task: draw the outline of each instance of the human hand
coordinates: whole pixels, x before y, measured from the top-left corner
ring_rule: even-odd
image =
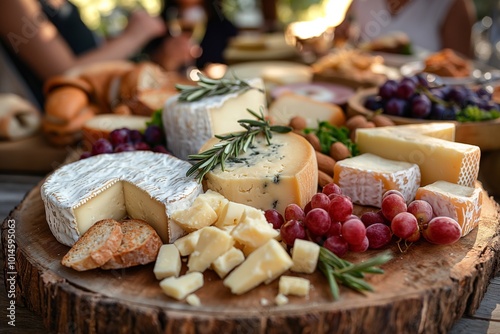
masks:
[[[152,59],[168,71],[174,71],[193,63],[194,59],[199,55],[199,46],[193,43],[188,34],[182,34],[178,36],[165,38],[157,51],[152,55]]]
[[[157,37],[163,36],[166,32],[166,27],[163,21],[159,18],[150,16],[146,11],[142,10],[132,11],[128,20],[128,24],[124,32],[126,34],[139,41],[144,44]]]

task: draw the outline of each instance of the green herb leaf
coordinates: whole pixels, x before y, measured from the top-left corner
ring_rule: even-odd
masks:
[[[237,132],[221,135],[215,135],[221,141],[217,143],[211,148],[198,154],[189,155],[188,159],[194,162],[193,166],[186,173],[187,176],[195,175],[199,182],[203,181],[204,176],[219,164],[220,164],[223,171],[225,166],[224,163],[231,158],[235,158],[242,153],[246,152],[258,134],[264,135],[269,145],[272,137],[272,131],[282,133],[290,132],[292,128],[281,126],[274,129],[265,118],[261,110],[259,115],[253,111],[246,109],[258,120],[246,119],[237,121],[246,131]]]
[[[365,274],[383,274],[384,270],[377,268],[392,259],[392,255],[388,253],[384,253],[360,263],[355,264],[340,258],[332,252],[321,246],[320,251],[318,268],[326,277],[329,283],[332,295],[335,300],[338,300],[339,294],[338,283],[359,292],[368,291],[373,291],[373,287],[364,280]]]
[[[460,111],[457,115],[457,121],[462,122],[469,122],[486,121],[495,119],[500,118],[500,112],[496,110],[487,111],[480,108],[476,106],[467,106]]]
[[[198,101],[206,97],[229,94],[227,93],[239,92],[241,93],[251,89],[257,89],[262,92],[264,92],[262,89],[251,86],[245,81],[240,80],[235,77],[232,79],[225,78],[221,79],[211,79],[200,73],[198,74],[199,80],[196,85],[186,85],[178,84],[174,87],[180,92],[178,99],[181,102],[191,102]]]

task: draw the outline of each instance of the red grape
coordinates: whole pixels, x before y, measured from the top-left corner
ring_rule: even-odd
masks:
[[[367,212],[363,214],[360,218],[364,225],[367,227],[373,224],[378,223],[385,224],[386,220],[385,221],[385,217],[378,212]]]
[[[431,102],[429,98],[425,95],[417,95],[412,99],[411,104],[411,116],[414,118],[419,118],[421,119],[426,118],[430,115],[431,111]]]
[[[289,246],[293,246],[296,239],[307,239],[306,231],[303,223],[297,220],[290,220],[281,226],[280,231],[281,236],[283,242]]]
[[[458,222],[452,218],[443,216],[439,216],[434,218],[430,221],[425,229],[423,229],[422,234],[426,240],[432,243],[441,245],[450,244],[454,243],[460,239],[462,233],[462,229]]]
[[[304,214],[306,214],[310,211],[312,210],[311,202],[308,202],[304,207],[303,212],[304,210]]]
[[[397,194],[390,194],[383,199],[381,205],[381,210],[385,218],[392,222],[394,217],[398,214],[402,212],[407,212],[407,206],[405,201],[402,197]]]
[[[114,147],[119,146],[117,145],[128,143],[130,140],[130,130],[126,128],[119,128],[121,129],[116,129],[112,131],[109,135],[109,140]]]
[[[384,110],[386,114],[396,116],[404,116],[407,106],[407,101],[403,99],[397,98],[390,98],[385,105]]]
[[[330,217],[327,211],[321,208],[315,208],[306,214],[304,222],[309,231],[316,235],[321,236],[327,233],[330,228],[331,222]]]
[[[165,139],[164,133],[163,132],[161,128],[157,125],[149,125],[146,129],[144,133],[144,138],[146,142],[152,146],[159,145],[163,144]]]
[[[382,98],[386,100],[394,96],[395,96],[398,87],[398,83],[394,80],[387,80],[386,82],[382,84],[379,88],[379,94]]]
[[[421,232],[420,229],[417,229],[410,237],[406,238],[406,241],[411,242],[415,242],[419,240],[421,236]]]
[[[389,195],[393,194],[397,194],[398,195],[403,199],[405,200],[405,198],[403,194],[398,190],[394,189],[392,189],[387,191],[383,194],[382,199],[383,199]]]
[[[130,143],[121,143],[123,144],[119,144],[114,148],[114,152],[119,153],[117,152],[122,152],[135,151],[135,147]]]
[[[362,221],[358,218],[354,219],[350,219],[342,224],[342,237],[350,244],[354,245],[358,245],[362,243],[366,235],[366,228]]]
[[[275,209],[269,209],[264,212],[264,214],[268,223],[271,223],[274,229],[280,229],[281,227],[284,223],[284,219],[282,215]]]
[[[336,255],[340,257],[344,256],[347,253],[348,249],[348,243],[342,237],[338,236],[333,236],[329,237],[324,241],[323,246],[324,247],[332,252]]]
[[[99,139],[93,144],[91,152],[92,155],[96,155],[108,153],[112,153],[113,152],[113,148],[112,144],[106,139],[103,138]]]
[[[367,237],[365,236],[363,240],[360,244],[355,245],[351,244],[348,245],[348,249],[351,251],[356,252],[364,252],[368,249],[369,245],[369,241]]]
[[[310,202],[311,203],[311,207],[312,209],[317,208],[321,208],[327,210],[330,203],[330,199],[327,194],[321,193],[317,193],[313,195]]]
[[[338,222],[334,222],[332,221],[329,229],[327,233],[325,234],[328,236],[339,236],[341,235],[342,227],[342,223]]]
[[[419,226],[421,226],[428,223],[433,217],[433,209],[431,205],[426,201],[422,200],[413,200],[408,206],[407,211],[415,216],[417,219]]]
[[[410,98],[415,92],[415,90],[416,86],[414,81],[409,78],[405,78],[400,81],[396,91],[396,96],[402,99],[406,100]]]
[[[400,238],[406,239],[412,236],[419,228],[417,220],[415,216],[410,213],[406,212],[401,212],[394,217],[391,222],[391,229],[394,234]]]
[[[323,187],[322,192],[323,193],[327,195],[335,194],[340,195],[342,194],[342,190],[341,189],[337,184],[333,183],[328,183],[330,184],[327,184]]]
[[[293,203],[286,206],[284,214],[284,217],[286,221],[294,220],[303,221],[305,217],[305,213],[299,205]]]
[[[136,143],[135,142],[134,146],[136,150],[147,150],[145,151],[151,150],[151,147],[146,143],[141,141]]]
[[[369,248],[374,249],[379,249],[383,247],[389,243],[391,239],[392,235],[390,228],[386,224],[377,223],[372,225],[371,225],[366,228],[366,236],[369,241]]]
[[[80,155],[80,159],[85,159],[92,156],[92,155],[90,151],[86,151],[84,152]]]
[[[161,153],[170,154],[170,153],[166,148],[165,146],[161,145],[157,145],[152,148],[153,153],[154,152]]]
[[[130,142],[134,144],[144,141],[144,137],[141,132],[135,129],[131,129],[133,130],[130,130],[129,138]]]
[[[338,195],[331,198],[329,207],[328,212],[332,220],[342,222],[349,218],[353,211],[353,206],[352,202],[348,196]]]

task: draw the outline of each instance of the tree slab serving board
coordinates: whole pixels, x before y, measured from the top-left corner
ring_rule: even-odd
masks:
[[[278,292],[278,281],[263,285],[241,296],[232,295],[215,273],[208,270],[204,275],[205,285],[196,292],[201,301],[201,306],[192,306],[183,301],[172,300],[163,293],[153,273],[153,264],[120,270],[107,271],[98,269],[85,272],[78,272],[59,264],[69,248],[57,242],[48,228],[39,186],[32,190],[4,222],[2,228],[3,252],[7,255],[8,220],[14,220],[17,250],[15,260],[17,274],[16,295],[18,305],[23,305],[41,315],[47,328],[59,333],[325,333],[446,333],[463,314],[472,315],[478,307],[489,282],[500,268],[500,226],[498,205],[485,193],[480,225],[454,245],[438,246],[420,240],[402,254],[394,242],[390,246],[395,258],[383,266],[385,274],[368,276],[367,281],[373,285],[376,291],[372,293],[360,294],[342,287],[340,300],[333,302],[326,279],[318,272],[311,275],[288,274],[305,277],[311,280],[312,289],[308,298],[290,296],[288,305],[276,306],[274,299]],[[358,254],[349,254],[348,260],[357,262],[379,253],[374,251]],[[357,208],[358,215],[367,208]]]

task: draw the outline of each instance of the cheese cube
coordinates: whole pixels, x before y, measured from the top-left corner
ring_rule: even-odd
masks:
[[[310,281],[304,278],[298,277],[286,276],[284,275],[280,277],[279,284],[279,293],[285,295],[306,296],[309,294],[310,286]]]
[[[462,236],[466,235],[478,225],[481,216],[482,198],[482,192],[480,188],[475,188],[462,186],[444,181],[438,181],[434,183],[418,189],[416,199],[424,200],[430,203],[433,209],[435,216],[445,216],[450,217],[456,220],[462,228]]]
[[[284,294],[279,293],[275,298],[275,301],[276,305],[281,306],[286,304],[290,301],[289,300]]]
[[[293,262],[286,251],[281,246],[278,241],[271,239],[265,244],[250,254],[247,259],[227,276],[223,282],[224,285],[230,288],[231,292],[238,295],[242,294],[252,289],[262,283],[269,283],[282,274],[292,266]]]
[[[236,202],[229,201],[224,207],[221,211],[217,221],[216,220],[215,226],[221,228],[225,226],[238,224],[247,206]]]
[[[192,232],[178,239],[174,242],[174,244],[178,249],[181,256],[187,256],[191,254],[194,250],[199,238],[199,236],[203,228],[202,229]]]
[[[165,244],[161,246],[158,254],[153,271],[155,276],[158,280],[163,279],[167,277],[173,276],[178,277],[180,273],[181,267],[181,260],[179,252],[176,246],[172,244]]]
[[[205,202],[210,205],[210,206],[216,213],[216,214],[218,218],[221,214],[221,213],[228,201],[226,198],[217,192],[213,191],[209,189],[204,193],[198,196],[193,203],[193,205],[198,202],[202,202],[201,201]]]
[[[257,248],[264,244],[271,239],[275,238],[279,233],[277,230],[273,229],[272,225],[268,224],[263,214],[263,219],[255,219],[248,216],[237,225],[235,226],[231,232],[231,236],[239,243],[253,248]]]
[[[189,257],[188,264],[189,272],[197,271],[202,272],[208,268],[212,262],[231,248],[234,243],[234,239],[227,233],[215,227],[211,226],[204,228],[201,232],[193,253]]]
[[[209,226],[215,223],[217,219],[217,215],[214,209],[205,201],[199,201],[188,208],[183,210],[179,210],[172,213],[171,217],[175,223],[181,227],[184,231],[190,232],[198,230],[204,227]]]
[[[360,129],[356,131],[356,142],[361,153],[371,153],[387,159],[414,163],[419,166],[421,175],[421,185],[424,186],[442,180],[470,187],[474,186],[479,171],[480,151],[479,146],[458,143],[409,132],[392,131],[383,127],[371,129]]]
[[[190,294],[186,297],[186,301],[189,305],[196,306],[200,306],[201,304],[200,298],[195,294]]]
[[[184,299],[185,297],[202,287],[204,283],[203,274],[199,272],[192,272],[185,275],[178,277],[171,277],[163,279],[160,283],[160,286],[166,295],[175,299],[180,300]]]
[[[334,182],[340,186],[343,194],[350,197],[353,203],[370,206],[381,207],[383,194],[387,191],[393,189],[400,191],[403,195],[407,203],[414,199],[416,191],[420,185],[421,176],[419,167],[415,164],[401,161],[395,161],[382,158],[372,154],[366,153],[361,155],[339,161],[335,164],[334,171]]]
[[[228,159],[224,166],[224,171],[219,165],[205,175],[204,188],[211,189],[220,193],[230,201],[248,205],[263,210],[274,208],[283,214],[287,204],[295,203],[302,207],[306,205],[317,191],[318,172],[316,156],[312,147],[306,139],[294,133],[279,134],[273,132],[273,137],[269,146],[265,136],[258,135],[245,152],[239,155],[237,159]],[[218,143],[220,139],[212,138],[202,147],[201,151],[208,150]]]
[[[214,271],[218,274],[220,278],[224,278],[227,274],[237,266],[241,264],[245,259],[245,257],[242,251],[234,247],[233,247],[220,256],[213,262],[211,266]]]
[[[320,250],[320,246],[313,242],[305,240],[300,239],[296,239],[292,250],[292,254],[293,266],[289,269],[294,272],[311,274],[315,271],[318,261]]]

